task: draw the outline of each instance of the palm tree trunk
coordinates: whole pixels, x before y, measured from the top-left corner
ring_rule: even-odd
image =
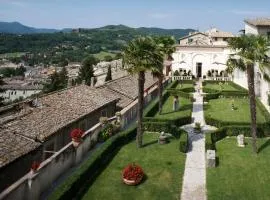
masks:
[[[164,76],[160,75],[158,77],[158,89],[159,103],[159,114],[163,113],[162,112],[162,96],[163,86],[162,88],[163,77]]]
[[[250,108],[251,121],[251,125],[252,139],[253,137],[252,144],[254,153],[257,153],[258,151],[256,143],[257,137],[257,133],[256,116],[256,100],[255,96],[254,81],[254,69],[253,65],[247,65],[247,69],[248,87],[249,92]]]
[[[143,116],[144,98],[144,89],[145,75],[144,71],[140,71],[138,74],[138,104],[137,121],[138,125],[137,126],[137,134],[136,139],[137,143],[137,147],[140,148],[142,147],[142,143],[143,137],[142,139],[143,134],[143,130],[142,121]]]

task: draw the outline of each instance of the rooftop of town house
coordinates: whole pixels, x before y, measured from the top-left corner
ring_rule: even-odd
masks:
[[[235,36],[231,33],[229,32],[217,31],[215,32],[211,32],[210,31],[209,36],[213,37],[224,38],[230,38]]]
[[[36,100],[39,106],[32,108],[28,108],[32,112],[25,112],[26,108],[23,109],[24,114],[20,116],[13,115],[13,119],[8,119],[5,124],[4,122],[0,131],[0,135],[4,135],[4,132],[15,133],[19,134],[26,137],[34,140],[45,141],[47,137],[53,134],[60,129],[73,122],[79,118],[84,116],[100,108],[109,103],[116,102],[119,98],[110,94],[107,89],[101,88],[94,88],[84,85],[80,85],[64,90],[46,95]]]
[[[138,84],[137,75],[129,75],[109,82],[105,84],[108,88],[121,94],[125,96],[134,100],[137,98],[138,94]],[[148,88],[157,82],[158,81],[154,78],[153,77],[151,73],[145,73],[145,82],[144,87],[145,89]]]
[[[6,85],[1,85],[0,88],[6,90],[42,90],[43,86],[44,85],[37,84],[33,85],[35,84],[4,84]]]
[[[198,32],[200,31],[192,32],[188,35],[181,38],[178,40],[182,40],[187,38],[192,37],[196,35],[202,35],[208,37],[208,36],[213,37],[219,37],[223,38],[234,37],[234,35],[230,32],[225,32],[220,30],[216,28],[213,28],[204,32]]]
[[[18,158],[38,148],[41,144],[39,143],[22,136],[11,132],[6,130],[1,130],[0,139],[0,168],[4,166]]]
[[[119,101],[117,102],[117,106],[122,109],[123,108],[124,108],[134,101],[135,100],[125,95],[123,95],[123,94],[113,90],[109,88],[105,85],[106,86],[100,86],[97,88],[102,88],[107,91],[107,93],[111,96],[113,96],[119,98]]]
[[[255,26],[270,26],[270,18],[257,18],[255,19],[248,19],[244,20],[245,23]]]

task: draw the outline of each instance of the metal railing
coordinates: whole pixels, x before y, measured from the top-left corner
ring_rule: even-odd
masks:
[[[172,79],[173,81],[178,80],[192,80],[192,76],[172,76]]]
[[[215,81],[232,81],[232,78],[230,77],[208,77],[204,80],[209,80],[212,81],[210,80]]]

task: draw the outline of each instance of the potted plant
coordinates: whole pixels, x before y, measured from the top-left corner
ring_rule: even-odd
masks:
[[[106,141],[108,139],[113,135],[114,131],[114,126],[110,123],[109,123],[100,131],[99,136],[99,141],[102,142]]]
[[[198,122],[195,123],[194,132],[196,133],[200,133],[201,131],[201,124]]]
[[[135,185],[139,184],[143,180],[144,174],[143,170],[142,169],[139,165],[137,165],[134,163],[132,163],[125,167],[122,172],[122,179],[125,184],[130,185]]]
[[[78,147],[81,142],[81,138],[83,134],[83,131],[82,130],[77,128],[77,129],[72,130],[70,134],[71,138],[72,138],[72,142],[74,147]]]
[[[35,174],[37,171],[40,165],[40,163],[36,161],[34,161],[31,166],[31,171],[30,169],[31,174]]]

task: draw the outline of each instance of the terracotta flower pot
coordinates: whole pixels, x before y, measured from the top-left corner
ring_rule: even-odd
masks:
[[[138,184],[142,181],[143,177],[143,176],[140,178],[141,179],[136,182],[135,180],[131,180],[125,179],[126,178],[122,177],[123,182],[127,185],[129,185],[133,186]]]
[[[72,138],[72,143],[75,148],[76,148],[80,145],[80,141],[74,138]]]

